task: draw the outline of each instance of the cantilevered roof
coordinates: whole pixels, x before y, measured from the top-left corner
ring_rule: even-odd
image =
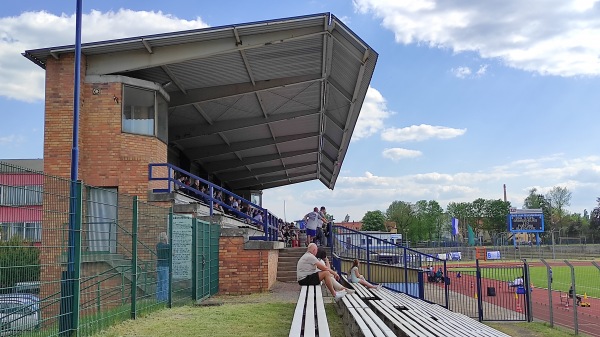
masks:
[[[82,44],[82,50],[87,62],[86,75],[120,75],[156,82],[169,93],[169,145],[179,148],[189,159],[215,175],[232,189],[264,189],[316,179],[333,190],[379,55],[332,14],[326,13],[306,16],[137,37]],[[74,45],[25,51],[24,56],[44,68],[48,57],[60,58],[61,54],[74,52]]]

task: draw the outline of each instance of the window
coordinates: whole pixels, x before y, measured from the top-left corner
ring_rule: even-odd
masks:
[[[17,206],[26,205],[42,205],[43,185],[12,186],[5,186],[1,186],[0,201],[1,205]]]
[[[122,131],[124,132],[144,135],[155,136],[164,142],[168,142],[168,103],[163,97],[154,90],[146,89],[124,85],[123,92]]]
[[[41,242],[42,233],[41,232],[41,223],[37,222],[20,222],[16,223],[0,223],[0,236],[1,240],[6,241],[10,240],[13,236],[17,235],[22,238],[26,241],[33,242]]]

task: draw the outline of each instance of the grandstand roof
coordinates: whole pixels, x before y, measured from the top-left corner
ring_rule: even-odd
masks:
[[[155,82],[169,94],[169,146],[176,147],[191,160],[215,175],[232,189],[264,189],[317,179],[332,190],[338,176],[379,55],[331,13],[305,16],[88,43],[81,45],[87,63],[86,76],[120,75]],[[74,46],[62,46],[25,51],[24,56],[44,68],[48,57],[59,58],[61,54],[74,52]]]

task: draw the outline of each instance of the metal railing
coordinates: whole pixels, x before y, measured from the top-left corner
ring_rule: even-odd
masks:
[[[265,234],[264,237],[258,237],[253,239],[260,239],[268,241],[277,241],[279,238],[279,225],[280,219],[266,209],[232,192],[169,163],[151,163],[149,166],[148,177],[149,181],[160,181],[168,183],[166,188],[155,188],[152,192],[159,193],[170,193],[177,190],[182,191],[187,191],[188,195],[207,205],[211,216],[217,213],[222,213],[219,208],[223,210],[224,212],[262,229]],[[234,208],[223,201],[231,196],[241,201],[253,209],[260,210],[261,218],[258,219]],[[206,193],[198,189],[193,186],[184,184],[175,177],[176,175],[180,176],[184,176],[195,180],[207,187]],[[222,194],[222,199],[215,198],[218,191]]]
[[[432,303],[436,303],[447,308],[449,304],[448,291],[449,280],[447,276],[446,261],[431,255],[425,254],[420,252],[378,237],[343,227],[333,225],[332,232],[332,242],[331,247],[334,258],[334,265],[337,270],[348,273],[356,260],[360,265],[360,273],[364,275],[366,280],[370,282],[380,284],[391,290],[405,293]]]

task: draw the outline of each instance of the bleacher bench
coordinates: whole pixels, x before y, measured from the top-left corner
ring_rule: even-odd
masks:
[[[299,336],[312,337],[316,336],[323,337],[329,337],[330,333],[325,310],[321,288],[320,286],[302,286],[295,310],[289,335],[291,337],[301,337]]]
[[[342,308],[342,314],[346,336],[385,337],[392,337],[397,336],[377,315],[357,294],[351,294],[345,296],[336,304]]]
[[[350,283],[346,275],[340,275],[341,278],[348,288],[354,289],[358,295],[361,299],[370,299],[375,298],[375,295],[371,292],[372,291],[359,283]]]
[[[441,336],[445,337],[474,336],[501,337],[507,337],[509,336],[460,313],[456,313],[449,310],[436,304],[432,304],[412,297],[406,294],[398,293],[383,289],[377,291],[377,295],[382,299],[368,302],[374,307],[375,311],[382,315],[386,323],[399,335],[432,337]]]

